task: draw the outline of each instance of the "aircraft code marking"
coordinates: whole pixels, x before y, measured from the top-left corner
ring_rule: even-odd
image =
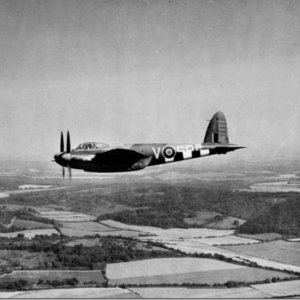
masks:
[[[186,159],[199,157],[209,155],[210,152],[209,149],[202,149],[202,145],[200,143],[194,145],[190,144],[186,145],[178,145],[174,147],[170,146],[166,146],[162,148],[160,147],[152,147],[152,150],[156,159],[159,159],[161,153],[166,163],[167,162],[168,162]]]
[[[161,148],[159,147],[158,146],[157,150],[156,152],[156,148],[152,147],[152,149],[156,159],[160,158],[159,157],[159,155]]]

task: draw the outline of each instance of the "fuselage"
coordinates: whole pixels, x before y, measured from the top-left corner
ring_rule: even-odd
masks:
[[[73,150],[69,153],[59,153],[55,156],[55,160],[61,165],[66,167],[69,166],[75,169],[81,169],[88,172],[113,172],[132,171],[142,169],[148,166],[168,163],[181,161],[189,159],[197,158],[215,154],[222,154],[222,150],[220,153],[216,153],[215,148],[210,144],[201,143],[179,144],[155,143],[151,143],[149,144],[134,144],[114,145],[112,146],[106,145],[100,149],[99,148],[91,149],[87,147],[79,147]],[[228,144],[228,148],[232,145]]]
[[[67,150],[64,152],[64,146],[63,133],[61,133],[61,152],[55,155],[55,161],[63,167],[68,167],[70,173],[71,168],[77,169],[81,169],[88,172],[115,172],[139,170],[148,166],[175,162],[217,154],[225,154],[230,151],[234,151],[243,147],[229,143],[226,120],[223,112],[217,112],[211,119],[207,129],[203,143],[191,143],[187,144],[183,143],[173,144],[164,143],[134,144],[115,145],[111,146],[102,143],[90,142],[82,143],[75,149],[71,150],[69,131],[67,134]]]

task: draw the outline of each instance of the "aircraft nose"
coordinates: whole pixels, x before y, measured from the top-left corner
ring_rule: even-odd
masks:
[[[61,164],[61,153],[56,153],[54,156],[54,160],[59,164]]]
[[[70,162],[71,158],[71,154],[70,153],[66,153],[60,152],[62,153],[58,153],[54,155],[54,159],[59,165],[64,166],[68,166]]]

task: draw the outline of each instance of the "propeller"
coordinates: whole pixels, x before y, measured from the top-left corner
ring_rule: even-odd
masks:
[[[69,131],[67,131],[67,151],[65,152],[70,153],[71,151],[71,144]],[[72,173],[70,165],[68,165],[68,169],[69,179],[70,181],[72,177]]]
[[[67,131],[67,148],[66,152],[69,153],[71,152],[70,137],[69,131]]]
[[[60,152],[64,152],[64,143],[63,132],[61,132],[60,148]]]
[[[60,145],[60,149],[61,155],[65,154],[66,153],[71,153],[71,144],[69,131],[67,131],[67,136],[66,151],[64,151],[65,147],[64,146],[64,139],[63,132],[61,132]],[[68,169],[69,178],[71,181],[72,175],[72,173],[70,165],[69,164],[67,165]],[[62,167],[62,177],[65,178],[65,169],[66,168]]]

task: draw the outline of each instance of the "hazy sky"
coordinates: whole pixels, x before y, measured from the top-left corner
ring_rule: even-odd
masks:
[[[197,142],[203,140],[208,120],[216,111],[223,110],[227,119],[230,142],[246,145],[249,149],[229,154],[234,159],[290,158],[300,152],[299,125],[300,127],[300,1],[267,0],[173,1],[111,0],[107,1],[73,0],[0,0],[0,153],[2,159],[37,159],[50,160],[59,149],[59,130],[71,130],[72,147],[84,141],[96,141],[110,143],[156,142]]]

